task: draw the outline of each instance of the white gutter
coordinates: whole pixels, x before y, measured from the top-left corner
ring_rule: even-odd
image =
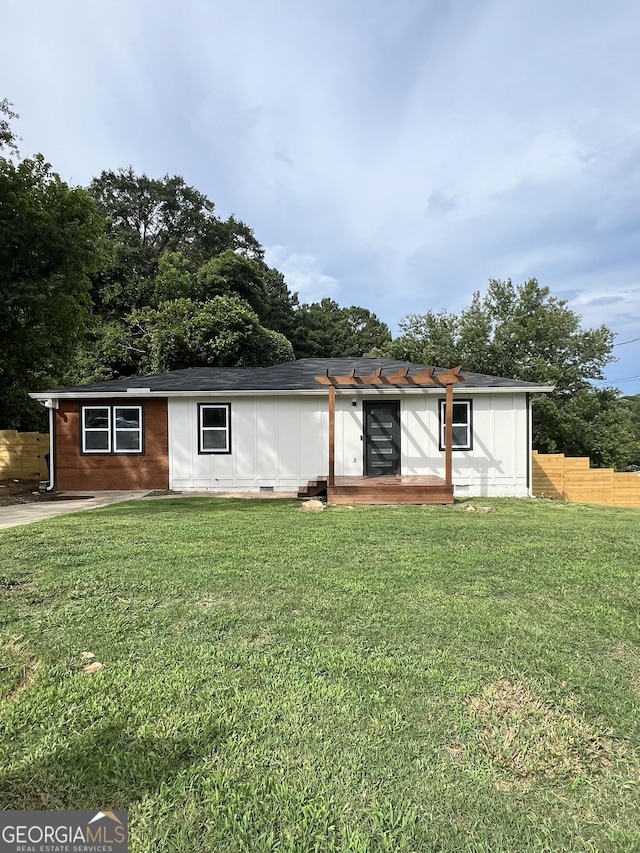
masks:
[[[122,399],[135,397],[146,398],[200,397],[281,396],[326,396],[326,386],[319,386],[317,389],[247,390],[203,390],[199,389],[187,390],[172,390],[150,391],[146,389],[129,389],[117,392],[80,391],[70,392],[56,392],[57,399]],[[444,394],[445,386],[405,388],[396,386],[377,387],[373,386],[337,386],[336,392],[351,395],[358,394],[387,395]],[[556,386],[536,385],[524,388],[511,386],[472,388],[461,383],[454,388],[454,393],[461,395],[528,393],[532,394],[552,392]],[[29,396],[41,402],[51,399],[45,392],[32,392]]]

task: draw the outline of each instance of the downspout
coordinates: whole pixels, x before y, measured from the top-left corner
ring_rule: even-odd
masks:
[[[532,407],[531,394],[527,391],[526,396],[527,419],[526,421],[526,484],[528,496],[532,497],[531,469],[532,463]]]
[[[58,401],[51,398],[45,401],[45,405],[49,411],[49,435],[50,439],[49,458],[49,483],[46,489],[46,493],[50,493],[54,491],[55,487],[55,411],[58,406]]]

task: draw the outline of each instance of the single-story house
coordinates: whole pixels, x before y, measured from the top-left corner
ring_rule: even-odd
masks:
[[[379,358],[325,359],[313,358],[261,368],[190,368],[152,376],[127,378],[33,393],[32,397],[50,409],[51,434],[51,487],[66,490],[104,489],[207,490],[225,492],[270,491],[313,494],[330,487],[366,484],[370,494],[375,486],[404,485],[406,502],[450,502],[456,496],[528,496],[531,489],[531,397],[553,389],[539,384]],[[434,486],[430,501],[424,490],[411,498],[407,486]],[[341,500],[334,487],[334,502],[356,502],[352,493]],[[390,491],[385,491],[384,502],[395,502]]]

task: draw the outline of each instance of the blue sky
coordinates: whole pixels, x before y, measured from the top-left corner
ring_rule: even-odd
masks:
[[[0,95],[15,103],[23,156],[41,151],[67,182],[85,184],[104,169],[128,166],[154,177],[177,173],[210,197],[223,217],[233,213],[248,223],[267,250],[267,261],[285,272],[289,286],[307,302],[329,295],[343,305],[358,304],[373,310],[396,331],[401,316],[430,309],[459,311],[490,278],[537,279],[580,314],[586,327],[606,323],[621,342],[640,337],[640,6],[636,0],[563,0],[432,0],[252,0],[183,0],[179,3],[166,0],[23,0],[4,5]],[[607,377],[624,392],[640,394],[640,341],[615,347],[620,360],[609,367]]]

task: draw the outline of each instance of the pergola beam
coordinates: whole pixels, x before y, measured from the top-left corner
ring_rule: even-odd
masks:
[[[467,379],[461,372],[461,367],[446,370],[439,374],[435,374],[435,368],[431,367],[409,376],[409,368],[407,367],[386,376],[382,374],[382,368],[377,368],[371,375],[357,376],[354,368],[346,375],[330,375],[328,369],[325,374],[313,377],[320,384],[338,387],[352,387],[367,386],[371,387],[388,386],[413,386],[417,387],[428,386],[444,387],[450,384],[456,384]]]

